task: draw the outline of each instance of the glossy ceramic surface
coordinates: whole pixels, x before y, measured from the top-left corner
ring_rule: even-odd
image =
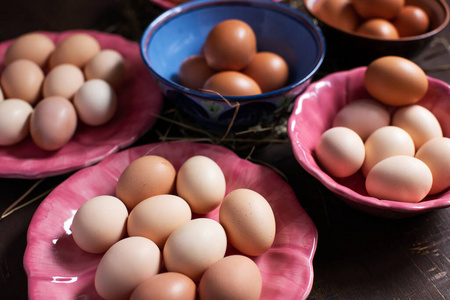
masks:
[[[170,9],[176,6],[185,2],[187,2],[190,0],[186,1],[180,1],[180,3],[174,3],[177,1],[159,0],[149,0],[153,3],[159,6],[164,9]],[[281,2],[281,0],[274,0],[274,2]]]
[[[322,63],[325,53],[325,45],[321,31],[306,15],[283,4],[261,0],[201,0],[191,1],[168,10],[150,24],[143,35],[141,42],[141,50],[143,58],[164,94],[183,110],[202,124],[214,129],[226,129],[231,122],[235,111],[235,103],[240,102],[239,114],[233,124],[235,129],[248,127],[262,121],[270,122],[275,112],[285,107],[304,90]],[[186,88],[178,84],[177,73],[182,62],[191,55],[200,54],[202,45],[211,29],[219,22],[232,18],[242,20],[249,24],[256,34],[258,51],[272,51],[282,56],[290,66],[289,85],[276,91],[259,95],[240,97],[226,97],[231,104],[226,103],[220,96],[208,94]]]
[[[24,259],[24,266],[28,276],[29,298],[33,300],[48,299],[100,299],[94,288],[94,277],[101,255],[95,255],[82,251],[74,242],[70,229],[73,217],[78,208],[92,197],[105,194],[114,195],[116,182],[120,174],[129,163],[139,157],[150,154],[163,156],[172,162],[177,171],[185,160],[194,155],[205,155],[216,161],[224,172],[227,184],[227,193],[237,188],[249,188],[261,193],[270,203],[275,215],[277,229],[274,244],[268,251],[254,259],[261,271],[263,280],[262,298],[267,300],[306,299],[313,285],[313,271],[312,262],[317,244],[317,231],[315,225],[300,205],[291,187],[274,172],[266,167],[241,159],[233,152],[223,147],[206,144],[175,142],[150,144],[125,150],[108,157],[98,164],[76,172],[59,186],[41,203],[33,217],[28,230],[27,243]],[[218,221],[218,208],[205,216]],[[236,250],[228,248],[227,254],[236,253]]]
[[[327,43],[327,54],[343,69],[350,67],[362,66],[366,65],[376,58],[387,55],[393,55],[402,56],[408,58],[413,58],[419,55],[431,42],[449,23],[450,14],[448,6],[445,0],[405,0],[406,4],[419,6],[425,10],[430,18],[430,30],[423,34],[412,37],[405,37],[394,40],[378,39],[351,34],[330,26],[314,17],[312,13],[312,9],[319,0],[304,0],[305,7],[309,14],[322,29]]]
[[[113,119],[103,126],[93,127],[79,124],[76,133],[69,143],[59,150],[53,151],[46,151],[37,147],[29,137],[18,144],[6,147],[0,147],[0,176],[18,178],[38,178],[57,175],[76,170],[96,163],[105,157],[131,144],[152,127],[157,118],[153,115],[160,112],[162,105],[162,95],[147,69],[141,58],[138,44],[127,40],[120,36],[116,35],[93,31],[68,31],[60,33],[52,32],[42,32],[57,43],[66,37],[76,32],[85,32],[96,38],[100,44],[102,49],[113,49],[121,53],[125,60],[128,74],[125,81],[116,91],[118,97],[119,105],[117,112]],[[12,40],[0,44],[0,68],[3,69],[3,56]]]
[[[366,66],[347,71],[334,73],[310,85],[306,91],[296,99],[294,108],[288,122],[288,132],[294,154],[300,165],[308,172],[315,177],[326,187],[340,197],[348,204],[355,208],[378,216],[396,218],[411,216],[426,212],[435,209],[444,208],[450,206],[450,189],[436,195],[430,196],[418,203],[408,203],[377,199],[368,195],[365,189],[364,177],[361,172],[346,178],[333,178],[323,171],[316,162],[314,150],[318,140],[323,132],[331,127],[332,121],[337,112],[348,103],[361,98],[370,97],[365,89],[363,79]],[[439,119],[445,137],[450,137],[450,86],[442,81],[428,77],[429,88],[425,96],[418,103],[431,111]]]

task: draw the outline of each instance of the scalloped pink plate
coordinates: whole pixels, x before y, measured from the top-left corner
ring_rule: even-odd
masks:
[[[177,171],[185,160],[194,155],[205,155],[217,162],[225,174],[227,185],[227,193],[237,188],[249,188],[261,193],[270,203],[275,214],[277,230],[274,244],[268,251],[254,259],[261,271],[263,280],[262,299],[272,300],[305,299],[310,292],[313,282],[313,269],[312,262],[317,244],[317,231],[315,225],[300,205],[291,187],[272,170],[240,158],[233,152],[221,146],[195,143],[176,142],[150,144],[124,150],[108,157],[96,165],[78,171],[61,184],[41,203],[33,217],[28,230],[27,243],[24,259],[24,265],[28,278],[29,298],[37,300],[43,299],[100,299],[94,288],[94,278],[97,266],[102,256],[90,254],[80,249],[72,238],[70,228],[74,214],[81,205],[93,197],[100,195],[114,195],[118,177],[128,164],[139,157],[150,154],[163,156],[172,162]],[[205,216],[218,221],[218,208]],[[226,254],[237,253],[235,249],[228,249]]]
[[[56,44],[71,34],[78,32],[88,33],[97,39],[103,49],[113,49],[121,53],[125,60],[127,69],[127,77],[125,81],[116,91],[119,102],[117,113],[111,121],[101,127],[90,127],[79,123],[75,134],[68,144],[56,151],[46,151],[37,147],[29,137],[20,143],[12,146],[0,146],[0,177],[25,178],[39,178],[67,173],[98,162],[107,156],[130,145],[152,127],[156,120],[154,114],[158,114],[162,108],[163,98],[159,89],[142,61],[138,44],[125,39],[117,35],[93,31],[74,30],[59,33],[51,32],[41,32],[50,37]],[[13,39],[0,44],[0,65],[3,69],[3,56]]]
[[[176,6],[189,1],[190,0],[180,0],[180,3],[176,3],[176,1],[164,0],[151,0],[149,1],[157,5],[162,8],[167,10],[172,8]],[[275,2],[281,2],[281,0],[272,0]],[[181,2],[182,1],[184,2]]]
[[[370,97],[365,88],[363,80],[366,67],[361,67],[347,71],[333,73],[310,85],[305,92],[296,99],[294,108],[288,122],[288,132],[294,154],[300,165],[326,187],[341,198],[346,203],[355,208],[374,215],[392,218],[402,218],[450,206],[450,189],[442,193],[428,197],[418,203],[408,203],[377,199],[368,195],[365,189],[364,178],[361,172],[346,178],[334,178],[325,173],[318,165],[315,159],[314,149],[321,134],[330,127],[336,113],[349,102],[359,99]],[[429,88],[425,96],[418,103],[431,111],[438,119],[443,130],[444,136],[450,137],[450,87],[447,83],[428,76]]]

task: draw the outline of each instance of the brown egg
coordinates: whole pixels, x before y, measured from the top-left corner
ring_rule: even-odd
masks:
[[[239,300],[256,300],[260,299],[262,288],[262,277],[259,268],[253,260],[243,255],[231,255],[225,257],[212,265],[206,270],[199,283],[199,299],[206,300],[230,299]]]
[[[390,22],[384,19],[378,18],[374,18],[368,20],[364,22],[357,28],[356,33],[362,35],[374,38],[389,39],[398,39],[399,35],[395,26]]]
[[[268,201],[260,194],[252,190],[243,188],[239,188],[232,191],[226,195],[220,207],[219,214],[219,219],[226,232],[228,240],[234,247],[242,253],[247,255],[256,256],[260,255],[267,251],[271,246],[275,239],[276,227],[275,217],[272,209]]]
[[[110,49],[106,49],[99,52],[91,59],[87,62],[84,68],[84,72],[86,80],[95,79],[101,79],[109,83],[112,87],[116,88],[119,87],[124,80],[126,75],[126,68],[125,61],[123,57],[118,51]]]
[[[312,12],[316,17],[327,24],[331,26],[347,32],[353,32],[356,28],[359,23],[359,17],[356,12],[350,0],[320,0],[313,6]]]
[[[50,38],[43,34],[35,32],[31,32],[20,36],[11,43],[6,52],[4,58],[4,64],[8,65],[15,60],[20,59],[28,59],[34,62],[42,68],[46,66],[49,58],[51,54],[55,48],[55,44]]]
[[[50,151],[56,150],[61,148],[70,141],[76,130],[77,124],[77,117],[75,109],[70,101],[65,98],[57,96],[49,97],[39,101],[31,115],[30,124],[30,134],[35,144],[42,149]]]
[[[204,90],[211,93],[215,92],[223,96],[245,96],[261,94],[262,93],[261,89],[255,80],[244,74],[240,72],[234,71],[221,71],[211,76],[204,84],[203,89]]]
[[[210,32],[207,37],[203,47],[203,54],[206,60],[211,67],[217,70],[240,70],[248,64],[253,56],[256,52],[256,36],[251,27],[246,23],[240,20],[234,19],[219,22]]]
[[[428,88],[428,80],[424,71],[415,63],[405,58],[396,56],[385,56],[375,60],[368,65],[364,77],[364,84],[367,90],[373,97],[382,102],[389,105],[398,106],[416,103],[424,96]]]
[[[87,34],[83,33],[77,33],[69,36],[57,44],[55,49],[52,53],[49,60],[49,65],[51,69],[61,64],[71,64],[81,68],[91,59],[98,53],[100,52],[101,48],[97,40],[93,37]]]
[[[33,106],[41,97],[41,90],[44,79],[44,73],[40,67],[35,62],[25,59],[19,59],[21,60],[16,60],[7,66],[4,70],[1,76],[1,85],[6,98],[17,98],[28,102]]]
[[[365,19],[374,18],[378,18],[391,19],[397,15],[400,11],[400,9],[404,6],[405,0],[351,0],[354,6],[356,11],[361,17]]]
[[[83,73],[79,68],[74,65],[70,64],[61,64],[56,67],[49,72],[45,78],[43,84],[43,88],[42,92],[44,97],[56,96],[60,96],[71,100],[75,94],[85,81]]]
[[[393,25],[396,27],[400,37],[406,37],[418,35],[425,33],[428,30],[430,21],[429,17],[425,11],[419,7],[411,5],[405,5],[400,11],[393,21]]]
[[[123,201],[129,210],[132,210],[137,204],[143,200],[156,195],[173,193],[175,189],[175,184],[176,170],[170,161],[160,156],[152,155],[147,155],[139,158],[130,163],[125,170],[121,173],[116,186],[116,196]]]
[[[138,285],[134,290],[130,297],[130,300],[158,300],[162,299],[169,300],[196,300],[196,285],[189,277],[183,274],[175,272],[165,272],[152,276]]]
[[[178,74],[180,84],[188,88],[192,89],[197,90],[201,89],[208,78],[213,75],[216,71],[208,65],[204,56],[200,55],[193,55],[184,60],[179,69]]]
[[[285,60],[280,56],[274,53],[270,52],[258,52],[254,56],[250,62],[241,72],[255,80],[261,89],[263,93],[273,91],[281,88],[285,86],[287,82],[289,74],[289,69],[287,64]]]

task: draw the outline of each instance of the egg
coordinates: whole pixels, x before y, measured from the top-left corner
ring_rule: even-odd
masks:
[[[387,39],[395,39],[399,38],[399,34],[396,28],[392,23],[387,20],[379,18],[372,18],[374,19],[369,19],[365,21],[356,29],[355,33],[361,35],[374,38]]]
[[[413,139],[416,150],[420,148],[424,143],[433,138],[438,137],[442,137],[443,135],[442,129],[439,122],[432,112],[420,105],[414,104],[398,108],[394,113],[392,117],[392,125],[397,126],[405,130]]]
[[[137,286],[131,295],[130,300],[158,300],[162,299],[169,300],[196,300],[196,285],[190,278],[183,274],[174,272],[165,272],[152,276]]]
[[[366,155],[362,167],[362,172],[366,177],[372,167],[382,160],[392,156],[401,155],[414,156],[415,152],[415,148],[414,143],[410,135],[404,130],[396,126],[386,126],[378,129],[371,134],[367,139],[365,143],[365,151]]]
[[[137,286],[152,276],[157,275],[161,268],[161,252],[154,242],[144,237],[128,237],[119,241],[109,248],[101,258],[95,273],[94,284],[96,290],[100,297],[107,300],[118,300],[129,299],[132,293]]]
[[[359,17],[356,12],[350,0],[318,0],[312,9],[312,14],[325,23],[346,32],[353,32],[356,28],[359,23]]]
[[[33,111],[33,107],[27,102],[23,100],[19,99],[8,99],[0,102],[0,146],[8,146],[13,145],[18,143],[28,136],[29,132],[29,127],[30,117]]]
[[[117,110],[118,102],[115,90],[112,87],[109,83],[101,79],[92,79],[83,83],[74,95],[73,100],[74,105],[77,111],[78,116],[83,123],[92,126],[98,126],[103,125],[110,121],[114,116]]]
[[[208,93],[218,94],[224,96],[246,96],[257,95],[262,93],[261,89],[255,80],[248,76],[240,72],[234,71],[222,71],[216,73],[207,79],[203,87],[203,90]]]
[[[120,240],[125,236],[128,213],[127,209],[121,200],[113,196],[107,195],[101,195],[90,199],[81,206],[75,213],[71,227],[72,235],[75,242],[81,249],[90,253],[104,253],[114,244]]]
[[[384,126],[389,126],[391,118],[387,107],[378,101],[366,98],[364,99],[359,99],[349,103],[339,110],[333,120],[332,127],[346,127],[353,130],[360,136],[363,141],[365,141],[369,135],[377,129]]]
[[[122,84],[125,79],[127,72],[125,60],[121,53],[115,50],[111,49],[102,50],[89,60],[84,67],[84,73],[86,80],[95,79],[101,79],[109,83],[112,87],[116,89]]]
[[[236,19],[228,19],[217,24],[213,27],[207,36],[203,46],[203,54],[209,66],[217,70],[240,70],[248,64],[257,51],[256,37],[254,31],[246,22]]]
[[[231,255],[225,257],[212,265],[206,270],[199,283],[199,299],[206,300],[230,299],[239,300],[259,300],[262,290],[262,277],[259,268],[253,260],[243,255]]]
[[[207,79],[217,72],[207,64],[206,60],[203,55],[192,55],[185,59],[182,63],[180,67],[178,72],[178,76],[180,84],[186,87],[191,89],[198,90],[202,88]]]
[[[187,202],[191,208],[192,212],[199,214],[205,214],[213,210],[220,205],[225,195],[226,189],[226,182],[224,174],[218,164],[209,157],[201,155],[196,155],[189,158],[183,163],[178,171],[176,182],[176,188],[177,194]]]
[[[192,217],[191,209],[185,200],[178,196],[174,195],[164,194],[147,198],[136,205],[131,212],[127,222],[127,228],[129,236],[142,236],[151,239],[158,247],[162,248],[168,237],[174,230],[191,219]]]
[[[227,245],[227,237],[224,229],[217,221],[207,218],[197,218],[185,223],[173,231],[167,240],[163,250],[163,257],[165,265],[168,271],[181,273],[186,275],[195,281],[198,281],[209,266],[218,261],[225,256]]]
[[[81,69],[71,64],[61,64],[51,70],[46,76],[43,83],[43,97],[60,96],[71,100],[77,91],[82,85],[85,81],[84,75]]]
[[[175,190],[175,185],[176,171],[172,163],[163,157],[156,155],[149,155],[140,157],[133,161],[123,170],[118,179],[116,186],[116,197],[122,200],[130,211],[140,202],[150,197],[163,194],[172,194]]]
[[[388,105],[399,106],[413,104],[419,101],[424,96],[428,89],[428,80],[424,71],[416,64],[410,60],[402,57],[394,56],[383,56],[373,61],[368,65],[364,75],[364,85],[370,95],[383,103]]]
[[[9,64],[3,71],[1,75],[0,82],[1,85],[6,98],[15,98],[24,100],[33,105],[41,98],[41,90],[45,75],[41,68],[34,62],[27,59],[19,59]]]
[[[379,199],[383,199],[396,201],[417,203],[424,199],[430,191],[432,185],[433,179],[431,171],[425,163],[415,157],[403,155],[396,155],[382,160],[371,169],[366,178],[365,184],[368,194]]]
[[[32,61],[37,64],[41,68],[47,67],[48,60],[51,54],[55,48],[55,44],[50,38],[43,34],[38,32],[31,32],[22,35],[15,39],[8,47],[5,53],[4,58],[4,64],[8,65],[12,62],[19,59],[27,59]]]
[[[429,167],[433,177],[433,181],[431,189],[429,192],[430,196],[441,192],[450,187],[450,139],[446,137],[438,137],[432,139],[428,141],[419,148],[415,156],[416,158],[421,160]]]
[[[262,51],[255,54],[247,66],[241,72],[254,79],[261,89],[262,93],[270,92],[281,88],[285,86],[288,80],[289,72],[289,68],[287,62],[279,55],[272,52]]]
[[[428,14],[421,8],[417,6],[411,5],[405,5],[400,11],[392,22],[395,27],[396,27],[400,37],[407,37],[419,35],[424,33],[428,31],[430,20]]]
[[[67,37],[57,44],[54,50],[51,54],[49,60],[49,64],[50,68],[54,68],[58,65],[63,64],[71,64],[76,66],[79,68],[83,68],[88,61],[101,51],[100,45],[96,39],[90,35],[85,33],[74,33]]]
[[[247,255],[256,256],[263,254],[271,247],[274,241],[276,232],[276,220],[272,209],[269,203],[262,195],[255,191],[244,188],[240,188],[232,191],[226,195],[220,207],[219,214],[219,221],[225,229],[229,242],[238,250],[242,253]]]
[[[332,127],[321,134],[315,148],[315,155],[320,166],[329,174],[336,177],[347,177],[357,172],[361,167],[364,161],[365,155],[365,150],[364,143],[359,135],[354,131],[346,127]]]
[[[36,105],[30,119],[30,133],[33,141],[39,148],[50,151],[58,150],[68,143],[75,133],[77,126],[77,117],[75,109],[70,101],[65,98],[58,96],[44,98]]]
[[[356,11],[362,18],[366,19],[375,18],[379,18],[390,19],[394,17],[398,14],[405,3],[405,0],[350,0],[354,6]]]

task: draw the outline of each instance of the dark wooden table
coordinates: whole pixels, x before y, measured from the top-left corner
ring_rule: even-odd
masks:
[[[314,283],[309,299],[450,299],[450,244],[448,239],[450,226],[450,209],[444,209],[410,218],[397,220],[383,219],[354,210],[344,204],[301,168],[296,162],[288,142],[260,145],[251,157],[272,165],[280,170],[294,189],[301,204],[313,220],[319,232],[318,246],[314,259]],[[164,10],[144,0],[121,1],[117,0],[101,1],[64,1],[52,0],[33,2],[25,0],[16,0],[3,3],[0,13],[1,26],[0,41],[16,37],[25,32],[36,30],[62,31],[81,28],[98,30],[120,34],[131,40],[138,41],[145,27]],[[23,266],[23,256],[26,246],[26,236],[29,223],[42,198],[16,211],[0,221],[0,299],[27,299],[27,279]],[[450,82],[450,58],[450,49],[446,43],[450,36],[448,27],[417,61],[431,76]],[[23,194],[36,180],[1,178],[0,183],[0,213]],[[71,175],[66,174],[45,179],[27,199],[57,185]],[[136,144],[159,141],[153,130],[139,140]],[[297,0],[290,0],[289,5],[302,10],[302,4]],[[158,121],[154,128],[168,126],[164,122]],[[239,153],[246,157],[247,148],[242,147]],[[326,74],[331,70],[320,70],[320,74]]]

